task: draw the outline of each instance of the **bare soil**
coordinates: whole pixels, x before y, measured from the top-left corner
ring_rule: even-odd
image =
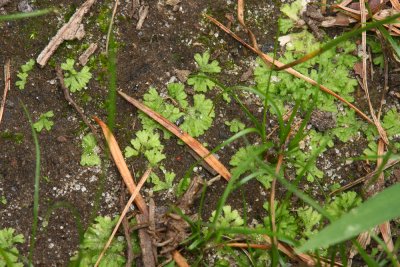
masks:
[[[57,7],[61,13],[21,20],[0,23],[0,64],[11,58],[12,74],[12,88],[8,96],[3,120],[0,125],[0,194],[6,197],[7,205],[0,204],[0,228],[13,227],[26,238],[27,242],[20,247],[22,254],[27,255],[33,217],[33,204],[35,153],[30,125],[21,107],[21,102],[26,105],[34,120],[38,120],[39,114],[54,110],[54,128],[39,134],[39,139],[42,159],[40,189],[39,229],[34,257],[35,266],[65,266],[78,247],[79,240],[77,222],[71,207],[76,211],[85,229],[97,215],[116,215],[120,212],[119,199],[121,192],[121,179],[113,163],[106,160],[104,168],[92,167],[81,167],[81,137],[89,132],[74,109],[65,100],[57,79],[54,67],[69,57],[77,58],[83,43],[96,42],[99,46],[95,56],[104,53],[106,33],[100,30],[97,19],[105,8],[111,10],[114,1],[97,1],[84,19],[86,34],[83,40],[64,43],[53,56],[51,62],[41,69],[37,66],[30,72],[26,89],[21,92],[15,85],[16,75],[21,65],[30,59],[36,57],[76,8],[82,4],[82,0],[43,0],[32,3],[34,9]],[[233,84],[250,68],[255,57],[233,40],[205,21],[201,14],[206,11],[226,23],[225,15],[235,12],[235,1],[183,1],[176,12],[171,6],[163,5],[164,1],[148,0],[149,13],[140,31],[135,28],[137,20],[131,16],[131,1],[122,1],[118,9],[114,26],[117,45],[117,87],[139,100],[151,85],[164,91],[165,84],[176,76],[174,69],[195,71],[193,54],[210,49],[214,58],[219,60],[224,70],[222,77],[224,83]],[[106,104],[108,93],[107,68],[101,66],[92,73],[99,79],[91,79],[87,90],[72,95],[88,117],[95,116],[107,120]],[[247,1],[246,6],[251,12],[248,19],[249,26],[253,28],[263,48],[272,49],[277,10],[271,2]],[[227,202],[235,208],[242,211],[245,198],[249,219],[261,220],[266,214],[262,206],[268,194],[258,182],[254,181],[247,184]],[[216,117],[211,129],[198,139],[213,148],[231,135],[224,121],[238,118],[248,123],[237,104],[233,102],[229,105],[216,105]],[[140,126],[135,108],[121,98],[117,98],[116,123],[114,133],[121,147],[127,146]],[[336,181],[344,183],[348,173],[354,173],[357,178],[368,171],[356,162],[340,168],[346,153],[360,153],[360,145],[356,142],[353,147],[340,148],[340,157],[333,149],[327,152],[324,159],[319,160],[320,167],[329,161],[340,180],[327,181],[323,188],[328,192],[328,185]],[[176,172],[178,181],[195,161],[185,147],[177,144],[177,139],[173,138],[165,142],[166,168]],[[224,189],[227,182],[220,180],[207,189],[203,214],[205,220],[209,217]],[[147,184],[143,194],[146,199],[153,195],[157,206],[167,206],[177,201],[172,193],[153,194]],[[218,152],[221,162],[228,166],[231,155],[243,144],[237,142]],[[143,159],[129,159],[128,166],[135,172],[143,173],[145,166]],[[2,14],[17,12],[18,1],[13,1],[0,10]],[[208,179],[213,177],[207,171],[202,170],[197,173]],[[250,107],[257,114],[258,106],[254,103]],[[0,84],[4,85],[4,77],[0,74]],[[42,226],[48,215],[48,227]],[[57,203],[63,203],[56,209],[50,210]],[[320,186],[306,191],[320,191]],[[103,160],[107,156],[102,152]],[[233,63],[239,67],[232,68]]]

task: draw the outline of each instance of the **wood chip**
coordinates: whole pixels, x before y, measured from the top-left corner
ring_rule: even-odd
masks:
[[[88,61],[90,56],[95,52],[98,46],[96,43],[91,43],[90,45],[85,51],[79,58],[79,62],[82,66],[86,65]]]
[[[38,64],[42,67],[44,67],[57,48],[62,44],[64,40],[82,39],[84,35],[84,28],[81,22],[84,15],[88,12],[90,8],[97,0],[87,0],[74,14],[67,23],[62,26],[57,33],[39,55],[36,60]]]
[[[5,106],[6,102],[7,94],[10,89],[11,80],[10,75],[10,60],[7,60],[7,61],[4,67],[4,78],[5,84],[3,96],[0,107],[0,123],[1,123]]]
[[[136,29],[139,30],[141,29],[145,19],[147,17],[149,9],[149,6],[147,5],[142,5],[139,10],[139,20],[136,26]]]
[[[185,83],[187,81],[188,77],[189,76],[191,72],[188,70],[182,70],[174,69],[174,71],[176,75],[180,82]]]
[[[181,0],[166,0],[165,4],[171,6],[175,6],[179,4],[180,2],[181,4]]]

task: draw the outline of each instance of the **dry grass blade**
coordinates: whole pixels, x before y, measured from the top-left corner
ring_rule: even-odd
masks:
[[[118,221],[112,233],[102,251],[100,254],[98,259],[95,265],[95,267],[97,267],[99,264],[106,251],[110,245],[118,229],[121,224],[123,219],[127,213],[130,207],[137,196],[140,196],[139,192],[141,188],[149,176],[151,172],[151,169],[148,169],[143,175],[137,186],[134,191],[133,191],[131,196],[120,216]]]
[[[2,119],[6,102],[7,94],[10,89],[11,80],[10,73],[10,60],[8,59],[4,67],[4,78],[5,84],[3,96],[0,108],[0,125],[2,120]]]
[[[355,106],[331,90],[324,86],[318,83],[312,79],[306,76],[291,68],[288,68],[284,70],[291,74],[300,79],[304,80],[312,85],[316,86],[322,91],[331,95],[348,106],[352,109],[361,117],[373,125],[373,121],[364,113]],[[255,53],[257,53],[264,62],[269,65],[274,65],[281,68],[284,64],[263,53],[251,46],[225,26],[214,18],[206,14],[205,13],[205,17],[209,19],[212,22],[239,42],[244,46],[249,49]]]
[[[102,129],[104,135],[110,150],[110,152],[119,171],[130,193],[133,194],[136,188],[131,174],[126,164],[121,151],[117,142],[115,138],[105,123],[95,116],[94,119],[99,125]],[[148,208],[143,198],[140,194],[135,200],[135,203],[139,209],[144,215],[148,216]]]
[[[176,250],[172,252],[172,256],[176,264],[180,267],[190,267],[190,266],[187,262],[185,258],[182,256],[178,250]]]
[[[106,41],[106,53],[108,56],[108,51],[110,38],[114,21],[117,8],[119,4],[119,0],[116,0],[114,4],[114,6],[111,19],[109,25]]]
[[[231,176],[230,172],[226,168],[220,161],[205,148],[202,144],[185,132],[158,113],[152,110],[137,100],[120,91],[118,93],[127,101],[156,121],[187,144],[191,148],[202,158],[204,159],[207,164],[211,167],[218,173],[227,180],[229,180]]]
[[[336,190],[332,191],[329,195],[330,196],[341,192],[368,180],[375,176],[375,175],[379,174],[379,172],[383,171],[391,167],[392,167],[400,162],[400,159],[395,159],[397,160],[389,160],[384,167],[381,168],[381,170],[377,169],[370,173],[360,178],[359,178],[352,182]]]
[[[383,141],[387,144],[389,144],[389,141],[387,137],[386,133],[377,117],[376,117],[374,109],[373,109],[369,94],[368,84],[367,65],[367,60],[366,37],[366,33],[364,30],[362,33],[362,49],[363,53],[362,60],[362,84],[367,98],[370,111],[374,123]],[[364,0],[360,0],[361,22],[361,27],[365,27],[366,23],[366,19],[367,13]]]

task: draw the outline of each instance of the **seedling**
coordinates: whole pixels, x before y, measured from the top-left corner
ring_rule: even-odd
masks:
[[[149,131],[140,131],[136,133],[136,138],[131,140],[130,142],[132,146],[127,146],[125,149],[125,157],[130,158],[128,157],[137,156],[142,152],[146,158],[149,162],[151,166],[155,166],[164,159],[167,157],[163,153],[164,146],[160,144],[159,134],[155,133],[155,134]]]
[[[41,132],[44,128],[45,129],[49,132],[54,124],[54,122],[49,118],[52,118],[54,115],[53,111],[48,111],[48,112],[41,114],[38,121],[33,124],[33,126],[37,132]]]
[[[244,129],[245,127],[245,125],[237,119],[233,119],[233,120],[229,122],[230,121],[226,121],[225,124],[225,125],[229,126],[229,128],[232,133],[236,133]]]
[[[35,59],[31,59],[23,65],[21,66],[21,70],[22,71],[18,72],[17,77],[20,79],[16,82],[16,86],[21,90],[24,90],[26,85],[29,72],[33,69],[35,63]]]
[[[89,133],[82,138],[82,146],[83,152],[81,158],[80,164],[83,166],[99,166],[101,163],[100,157],[98,155],[96,150],[97,146],[97,143],[95,138],[93,134]]]
[[[85,233],[83,240],[80,245],[80,256],[78,253],[71,258],[71,265],[84,266],[94,266],[115,225],[118,220],[118,216],[112,220],[110,217],[100,217],[100,216],[95,219],[95,223],[91,225]],[[115,237],[110,246],[103,257],[99,266],[105,267],[106,266],[111,266],[115,267],[124,266],[125,260],[124,253],[126,242],[123,237]]]
[[[87,86],[88,82],[92,78],[92,74],[90,73],[90,69],[88,66],[84,66],[80,71],[75,70],[74,66],[75,60],[71,59],[67,59],[66,62],[61,64],[61,68],[66,72],[64,75],[64,80],[65,84],[69,89],[72,92],[80,91]]]
[[[219,67],[219,63],[215,60],[214,60],[210,63],[209,64],[210,55],[208,52],[204,52],[203,55],[197,54],[194,57],[197,64],[200,72],[196,75],[188,79],[188,81],[187,81],[189,85],[193,85],[195,91],[200,92],[206,92],[210,89],[214,88],[215,84],[214,82],[209,79],[204,75],[208,74],[212,74],[221,72],[221,68]]]
[[[150,177],[151,181],[154,185],[153,187],[153,191],[159,191],[163,190],[172,189],[173,187],[173,182],[175,178],[176,174],[174,172],[170,172],[166,171],[164,167],[160,167],[164,175],[164,181],[161,180],[158,175],[153,172],[151,173]]]

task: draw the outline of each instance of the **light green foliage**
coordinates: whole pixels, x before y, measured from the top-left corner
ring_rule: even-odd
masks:
[[[400,215],[400,210],[397,205],[400,201],[400,184],[396,184],[388,188],[367,200],[358,207],[333,222],[310,239],[301,247],[297,249],[300,252],[312,251],[318,248],[327,247],[352,238],[363,232],[368,231],[375,226],[399,217]],[[377,266],[380,264],[373,264]]]
[[[233,119],[233,120],[229,122],[230,121],[226,121],[225,124],[225,125],[229,126],[229,128],[232,133],[236,133],[244,129],[245,127],[245,126],[242,122],[237,119]]]
[[[7,200],[5,196],[3,195],[1,195],[0,198],[0,202],[2,205],[6,205],[7,204]]]
[[[322,92],[310,84],[297,78],[290,74],[285,72],[273,72],[270,85],[269,78],[270,68],[258,58],[258,66],[254,70],[255,80],[257,84],[256,88],[263,93],[268,93],[270,98],[274,99],[277,106],[281,113],[286,113],[285,104],[295,103],[297,101],[301,101],[301,108],[305,110],[313,104],[319,109],[324,111],[337,112],[337,108],[333,97]],[[350,54],[356,48],[354,44],[350,42],[343,42],[336,49],[332,49],[324,53],[320,56],[294,67],[298,71],[303,74],[326,86],[349,101],[353,101],[352,93],[355,89],[357,82],[355,79],[349,77],[349,71],[351,71],[358,58]],[[299,58],[305,54],[313,51],[322,45],[309,33],[305,30],[299,33],[290,34],[292,40],[286,45],[287,50],[278,60],[284,63],[288,63]],[[271,113],[276,113],[274,109],[270,109]],[[315,102],[310,100],[315,99]],[[343,52],[338,53],[339,50]]]
[[[193,96],[194,105],[192,107],[188,107],[186,111],[185,119],[184,123],[180,126],[182,130],[188,132],[190,136],[197,137],[205,133],[205,131],[211,127],[215,114],[212,101],[210,99],[206,99],[203,94],[197,94]]]
[[[395,108],[393,108],[387,112],[383,119],[382,126],[385,129],[387,134],[389,138],[391,138],[395,135],[400,135],[400,115]]]
[[[35,63],[35,59],[31,59],[23,65],[21,66],[21,70],[22,71],[18,72],[17,77],[20,79],[16,82],[16,86],[21,90],[24,90],[26,85],[29,72],[33,69]]]
[[[295,22],[296,22],[299,20],[299,16],[300,11],[303,7],[303,1],[301,0],[296,0],[296,1],[290,4],[284,4],[281,8],[281,12]]]
[[[368,147],[363,151],[364,155],[369,159],[367,160],[371,160],[373,161],[377,159],[377,152],[378,146],[376,141],[371,141],[368,143]]]
[[[127,146],[125,149],[125,157],[130,158],[128,157],[137,156],[142,152],[146,158],[149,162],[151,166],[155,166],[161,161],[167,157],[163,153],[163,146],[160,141],[160,137],[158,133],[154,133],[150,131],[143,130],[136,133],[136,138],[131,140],[130,142],[132,146]]]
[[[345,192],[337,196],[327,204],[325,208],[326,210],[332,217],[337,218],[348,212],[352,209],[360,205],[362,201],[360,197],[358,196],[356,192],[350,191],[349,192]]]
[[[167,85],[168,93],[169,95],[179,103],[180,107],[184,109],[188,107],[187,96],[186,92],[184,90],[184,85],[180,83],[171,83]]]
[[[292,27],[293,29],[294,24],[292,20],[290,19],[286,19],[280,18],[278,23],[279,29],[281,33],[286,34]]]
[[[64,80],[66,87],[68,87],[71,92],[81,91],[87,84],[92,77],[92,74],[90,73],[90,69],[88,66],[84,66],[80,71],[75,70],[74,66],[75,60],[71,59],[67,59],[66,62],[61,64],[61,68],[65,71],[66,71],[64,75]]]
[[[79,263],[77,262],[78,258],[78,254],[72,257],[71,260],[70,267],[77,263],[81,267],[86,267],[93,266],[96,262],[114,227],[118,220],[118,216],[112,220],[110,217],[102,217],[100,216],[95,219],[95,223],[90,226],[85,233],[82,243],[80,245],[81,258]],[[125,247],[126,245],[123,237],[115,237],[106,252],[99,266],[104,267],[123,267],[126,260],[124,254]]]
[[[173,182],[175,178],[176,174],[174,172],[170,172],[166,171],[163,167],[160,167],[164,175],[164,181],[161,181],[161,180],[158,175],[156,175],[153,171],[150,176],[151,181],[154,185],[153,187],[153,191],[158,191],[165,190],[173,188]]]
[[[259,169],[259,165],[256,159],[262,160],[261,155],[255,153],[257,146],[250,145],[245,147],[240,148],[232,157],[229,164],[234,167],[231,171],[239,175],[243,174],[247,172],[255,172]],[[273,176],[265,174],[256,175],[256,179],[267,189],[270,188],[270,184],[273,179]],[[249,164],[245,165],[246,162],[250,162]]]
[[[320,214],[311,207],[309,206],[305,206],[307,207],[300,208],[297,210],[297,214],[300,220],[301,225],[305,228],[303,230],[301,233],[302,237],[307,238],[308,238],[317,232],[318,232],[317,228],[322,218],[321,214]]]
[[[15,229],[11,228],[5,228],[0,230],[0,247],[3,251],[9,263],[12,263],[12,266],[17,267],[23,267],[24,265],[18,261],[19,256],[19,252],[17,248],[14,246],[18,243],[24,243],[25,241],[23,235],[19,234],[15,236]],[[4,267],[7,266],[7,262],[5,258],[0,253],[0,267]]]
[[[198,92],[206,92],[210,89],[212,89],[215,85],[216,84],[204,75],[209,74],[217,73],[221,72],[221,68],[219,67],[219,63],[215,60],[213,60],[210,64],[209,62],[210,56],[209,52],[204,52],[203,55],[197,54],[195,54],[195,60],[197,63],[199,69],[199,73],[196,75],[188,79],[188,84],[193,86],[195,91]]]
[[[212,101],[210,99],[206,99],[203,94],[195,94],[193,97],[193,106],[188,105],[187,99],[187,95],[184,90],[184,85],[177,83],[172,83],[168,85],[168,90],[169,96],[164,100],[158,93],[155,88],[150,88],[148,92],[144,96],[144,104],[156,111],[173,123],[183,116],[184,121],[180,126],[181,129],[187,132],[193,137],[197,137],[203,134],[212,124],[215,114]],[[163,130],[164,138],[169,138],[171,134],[165,129],[142,112],[139,116],[146,131],[151,131],[157,128]],[[169,98],[176,102],[177,106],[168,103],[168,98]]]
[[[275,222],[277,227],[277,231],[278,235],[289,237],[294,239],[296,236],[298,228],[298,225],[295,218],[290,212],[288,208],[287,203],[282,204],[282,205],[277,201],[275,201]],[[267,230],[272,231],[271,225],[270,222],[270,218],[271,217],[268,216],[264,217],[264,224]],[[264,209],[268,212],[269,212],[269,202],[265,202],[263,206]]]
[[[312,182],[315,180],[315,177],[322,178],[324,173],[316,167],[316,159],[313,154],[319,150],[319,154],[321,154],[327,150],[327,147],[333,147],[334,144],[332,139],[328,134],[324,134],[317,132],[314,130],[310,130],[308,133],[309,140],[308,141],[308,146],[305,151],[300,150],[299,147],[295,147],[289,154],[292,161],[296,169],[296,174],[303,173],[306,167],[306,173],[307,181]]]
[[[332,130],[333,133],[340,141],[345,142],[349,141],[350,139],[355,137],[362,125],[362,124],[357,118],[354,111],[349,109],[347,109],[345,114],[341,114],[337,119],[337,127],[333,129]]]
[[[223,228],[234,227],[238,227],[244,225],[244,221],[237,210],[232,210],[231,206],[227,205],[222,208],[222,212],[220,216],[219,218],[218,216],[216,223],[216,227]],[[217,212],[213,211],[209,221],[212,222],[214,221],[216,213]]]
[[[83,152],[81,156],[81,159],[80,164],[83,166],[99,166],[101,162],[101,160],[96,151],[97,142],[93,134],[89,133],[82,138],[82,146]]]
[[[160,96],[155,88],[151,87],[147,93],[143,97],[143,103],[150,108],[155,111],[159,113],[164,117],[170,121],[174,122],[184,115],[184,113],[180,111],[178,107],[176,107],[172,104],[168,103],[168,101],[164,99]],[[156,129],[159,129],[163,131],[163,135],[166,139],[170,138],[171,134],[164,128],[152,119],[145,114],[140,111],[139,117],[145,130],[151,132]],[[180,88],[179,87],[174,88],[174,94],[179,94],[175,91]]]
[[[49,132],[54,124],[54,122],[50,120],[54,115],[53,111],[48,111],[48,112],[41,114],[37,122],[34,123],[33,126],[37,132],[41,132],[44,128],[45,129]]]

